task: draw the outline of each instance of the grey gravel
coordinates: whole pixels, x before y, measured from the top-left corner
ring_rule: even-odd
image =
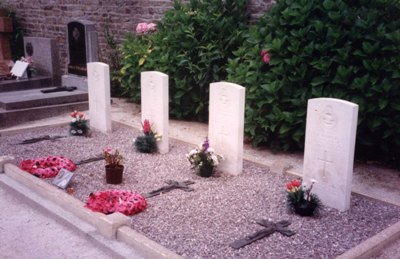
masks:
[[[181,255],[188,258],[333,258],[400,220],[400,207],[391,205],[356,194],[352,194],[350,211],[345,212],[323,207],[315,217],[301,217],[292,213],[286,206],[285,184],[295,177],[288,175],[271,173],[268,168],[245,161],[242,175],[234,177],[219,174],[215,177],[203,178],[195,174],[185,156],[194,146],[175,140],[170,140],[170,152],[164,155],[137,153],[132,146],[132,141],[140,132],[135,129],[114,123],[113,133],[108,135],[93,131],[90,138],[72,136],[54,141],[45,141],[27,145],[15,145],[23,140],[44,135],[67,135],[68,126],[36,130],[13,135],[0,137],[0,155],[14,155],[18,162],[24,159],[36,158],[51,155],[63,155],[76,162],[96,156],[107,146],[119,149],[125,158],[124,179],[122,185],[110,185],[105,183],[104,161],[99,161],[79,166],[71,183],[76,198],[85,201],[91,192],[109,189],[122,189],[133,190],[143,194],[164,186],[167,180],[183,181],[188,180],[195,181],[194,192],[174,191],[148,199],[148,208],[142,213],[132,216],[132,228]],[[263,228],[254,222],[261,218],[275,221],[288,220],[293,223],[288,227],[297,233],[290,238],[277,233],[236,251],[228,246],[232,242]]]

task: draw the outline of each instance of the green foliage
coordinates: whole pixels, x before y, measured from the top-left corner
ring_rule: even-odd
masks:
[[[118,79],[123,89],[123,94],[129,97],[132,101],[136,102],[140,102],[140,73],[147,70],[147,69],[152,70],[152,69],[145,65],[148,56],[152,51],[153,41],[154,35],[149,34],[136,36],[131,34],[127,34],[126,38],[123,43],[122,49],[122,53],[123,59],[122,61],[123,65],[119,72]]]
[[[156,139],[153,134],[144,134],[137,137],[134,143],[134,145],[137,151],[143,153],[152,153],[157,151],[157,143]]]
[[[224,80],[227,75],[225,68],[229,57],[233,57],[232,52],[243,43],[243,34],[248,20],[247,9],[247,0],[191,0],[186,6],[179,1],[174,1],[174,8],[167,12],[164,17],[157,25],[157,33],[153,35],[135,36],[128,36],[124,43],[124,66],[121,71],[122,75],[122,85],[136,102],[139,98],[139,72],[146,70],[156,70],[168,74],[170,79],[170,115],[175,118],[205,121],[208,115],[209,83]]]
[[[359,117],[356,154],[364,158],[371,159],[400,160],[400,106],[398,102],[400,95],[400,14],[396,1],[359,0],[355,1],[333,0],[279,0],[273,7],[271,11],[264,15],[250,32],[244,45],[235,52],[236,57],[229,62],[229,80],[246,86],[246,122],[245,131],[252,139],[253,145],[266,144],[275,149],[287,150],[302,148],[304,137],[307,99],[318,97],[333,97],[351,101],[359,104]],[[260,54],[261,49],[266,49],[271,57],[269,64],[263,63]]]
[[[108,55],[108,62],[110,66],[111,80],[111,96],[122,96],[122,90],[119,81],[119,72],[122,66],[122,60],[121,51],[115,39],[115,37],[112,33],[110,29],[110,24],[111,20],[109,18],[105,20],[104,32],[103,30],[105,40],[108,47],[107,53]]]
[[[19,60],[24,54],[23,38],[25,33],[25,31],[20,22],[18,17],[17,16],[15,11],[9,9],[5,9],[8,13],[8,17],[12,18],[13,30],[13,32],[9,34],[9,38],[10,42],[12,57],[13,60]]]

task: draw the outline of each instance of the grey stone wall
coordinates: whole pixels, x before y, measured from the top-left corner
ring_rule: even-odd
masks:
[[[95,23],[99,41],[99,56],[101,61],[107,62],[108,56],[108,51],[103,32],[107,19],[110,20],[110,28],[112,33],[120,43],[124,36],[128,32],[134,32],[137,23],[142,22],[154,22],[159,20],[167,10],[171,8],[174,0],[70,0],[2,0],[3,5],[16,11],[17,15],[21,23],[26,29],[26,36],[47,37],[56,39],[59,45],[59,51],[60,67],[63,73],[65,73],[68,60],[67,53],[67,23],[74,20],[87,20]],[[271,7],[273,0],[250,0],[249,9],[254,20]]]

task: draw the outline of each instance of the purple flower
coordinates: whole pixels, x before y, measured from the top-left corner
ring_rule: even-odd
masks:
[[[207,136],[206,138],[202,145],[204,151],[208,151],[207,150],[209,147],[209,142]]]

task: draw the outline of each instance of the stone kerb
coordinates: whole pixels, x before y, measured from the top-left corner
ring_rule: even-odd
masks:
[[[4,169],[5,164],[10,163],[15,163],[15,158],[12,156],[0,156],[0,173],[4,173],[5,170]]]
[[[308,187],[313,179],[317,182],[313,187],[313,193],[317,194],[323,204],[341,211],[345,211],[349,209],[352,183],[356,132],[357,127],[358,105],[347,101],[330,98],[317,98],[308,100],[304,157],[303,172],[303,180]]]
[[[208,132],[209,136],[210,146],[214,148],[216,152],[222,154],[225,158],[218,167],[219,170],[232,175],[237,175],[242,172],[243,164],[243,146],[244,124],[245,90],[245,88],[239,85],[227,82],[210,83],[209,116],[209,128]]]
[[[159,153],[163,154],[168,153],[169,149],[169,100],[168,96],[169,94],[168,75],[160,72],[153,71],[141,72],[141,102],[142,122],[146,119],[148,119],[153,129],[162,136],[160,141],[157,144]]]
[[[87,64],[88,74],[89,111],[90,117],[90,127],[94,128],[104,133],[108,133],[112,131],[111,124],[111,107],[110,84],[110,73],[108,65],[100,62],[92,62]]]

